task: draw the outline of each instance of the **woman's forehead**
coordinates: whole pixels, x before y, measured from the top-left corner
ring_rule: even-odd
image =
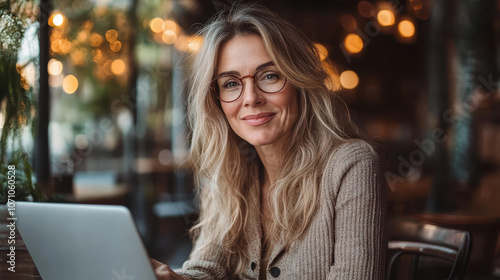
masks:
[[[248,34],[250,35],[237,36],[229,40],[222,45],[219,51],[216,68],[218,73],[229,71],[235,71],[246,75],[258,68],[258,66],[271,61],[271,59],[260,36],[253,34]]]

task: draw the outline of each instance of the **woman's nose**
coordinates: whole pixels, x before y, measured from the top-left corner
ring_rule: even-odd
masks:
[[[243,98],[243,104],[246,106],[253,106],[266,103],[265,102],[265,98],[262,91],[260,91],[253,81],[254,80],[250,77],[248,78],[244,84],[242,96]]]

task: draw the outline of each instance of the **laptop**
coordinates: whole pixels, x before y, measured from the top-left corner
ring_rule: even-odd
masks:
[[[43,280],[140,280],[156,280],[151,264],[129,210],[122,206],[83,205],[75,204],[24,202],[16,202],[15,209],[16,224],[19,232]]]

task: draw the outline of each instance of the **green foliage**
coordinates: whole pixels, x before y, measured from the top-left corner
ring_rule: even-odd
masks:
[[[24,128],[31,126],[33,121],[32,110],[36,105],[32,89],[22,75],[23,68],[34,60],[22,65],[17,64],[19,51],[25,30],[35,19],[34,1],[0,1],[0,107],[5,121],[1,130],[0,145],[0,202],[4,204],[7,200],[8,182],[7,177],[9,164],[15,166],[16,200],[40,199],[40,194],[32,180],[33,171],[29,162],[29,157],[20,142]]]

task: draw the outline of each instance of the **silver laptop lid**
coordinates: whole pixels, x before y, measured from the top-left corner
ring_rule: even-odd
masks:
[[[132,218],[128,209],[122,206],[107,206],[51,203],[17,202],[15,209],[18,230],[42,278],[46,280],[66,280],[70,279],[93,280],[128,280],[137,279],[152,280],[156,279],[146,252]]]

